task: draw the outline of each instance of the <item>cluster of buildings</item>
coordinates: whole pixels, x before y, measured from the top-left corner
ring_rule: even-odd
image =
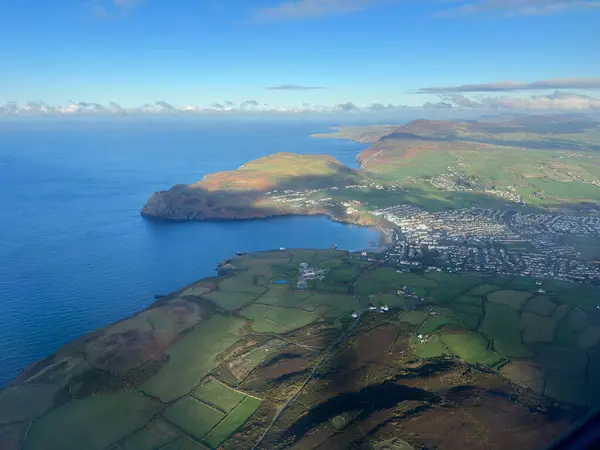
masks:
[[[349,190],[372,189],[383,191],[392,192],[405,189],[400,186],[394,185],[381,185],[374,183],[366,183],[362,184],[330,187],[314,189],[298,190],[274,190],[265,193],[265,196],[271,201],[277,204],[284,204],[289,207],[301,209],[303,208],[326,207],[341,207],[345,208],[346,214],[353,214],[359,212],[357,208],[364,204],[364,202],[353,200],[338,201],[330,197],[321,197],[324,195],[331,194],[331,191]]]
[[[492,272],[500,274],[528,276],[600,283],[600,262],[583,260],[575,248],[564,241],[564,236],[571,235],[592,238],[600,238],[600,217],[587,217],[571,215],[539,214],[525,213],[507,210],[492,210],[481,208],[456,209],[433,213],[425,211],[413,205],[404,204],[374,211],[374,215],[382,217],[396,225],[393,244],[387,252],[386,260],[402,266],[417,266],[429,270],[445,270],[450,272],[459,270]]]
[[[382,313],[388,312],[389,311],[389,307],[387,305],[383,305],[381,306],[370,306],[369,309],[371,311]]]
[[[429,183],[438,189],[449,192],[470,192],[475,191],[480,192],[482,191],[489,195],[502,198],[507,201],[522,204],[523,200],[522,196],[516,192],[514,186],[509,186],[498,189],[492,184],[473,176],[466,176],[460,169],[465,166],[460,162],[455,166],[447,166],[448,173],[441,174],[428,179]]]
[[[308,280],[318,279],[319,280],[323,280],[328,269],[319,269],[313,268],[306,263],[300,263],[299,268],[299,274],[297,284],[298,289],[308,289]]]

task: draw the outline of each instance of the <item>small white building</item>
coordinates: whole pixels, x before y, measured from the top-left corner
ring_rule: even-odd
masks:
[[[352,318],[358,318],[358,314],[357,312],[353,312],[352,314]]]

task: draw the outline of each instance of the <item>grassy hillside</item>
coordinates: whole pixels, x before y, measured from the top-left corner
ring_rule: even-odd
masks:
[[[220,172],[208,175],[200,182],[189,186],[193,188],[201,188],[211,191],[219,190],[252,191],[257,191],[273,189],[316,188],[335,186],[342,184],[350,184],[358,182],[362,177],[358,172],[350,169],[329,155],[302,155],[291,153],[277,153],[248,162],[235,171]]]
[[[410,190],[425,191],[445,197],[447,192],[478,193],[515,202],[521,201],[531,206],[554,206],[596,202],[600,199],[600,151],[600,125],[594,122],[555,117],[530,116],[501,122],[452,122],[419,120],[398,128],[358,155],[361,165],[368,175],[384,182],[401,184]]]

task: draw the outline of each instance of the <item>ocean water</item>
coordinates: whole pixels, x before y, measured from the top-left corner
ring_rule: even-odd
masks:
[[[0,123],[0,385],[6,383],[25,367],[85,333],[135,313],[151,303],[155,294],[165,294],[203,277],[214,275],[217,263],[239,251],[256,251],[283,246],[329,248],[334,242],[341,248],[355,250],[368,247],[378,241],[379,235],[373,230],[331,222],[323,217],[292,217],[236,222],[173,223],[148,221],[138,214],[149,194],[175,184],[196,182],[209,172],[233,169],[254,158],[281,151],[330,154],[347,164],[355,166],[355,155],[366,146],[344,141],[309,138],[310,133],[325,131],[330,124],[322,122],[200,121],[179,122],[155,120],[24,122]]]

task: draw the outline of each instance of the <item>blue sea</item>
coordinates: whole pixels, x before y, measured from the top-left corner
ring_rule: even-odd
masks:
[[[234,169],[248,161],[274,152],[327,153],[356,168],[355,155],[367,146],[344,141],[310,138],[311,133],[326,131],[331,124],[323,122],[307,122],[243,120],[192,120],[182,121],[162,119],[80,120],[34,120],[0,121],[0,385],[9,381],[23,368],[83,334],[133,314],[153,302],[154,294],[165,294],[203,277],[214,275],[217,263],[239,251],[253,251],[284,247],[330,248],[335,242],[340,248],[358,250],[376,244],[380,236],[373,230],[335,223],[323,217],[291,217],[252,221],[185,223],[152,222],[141,217],[138,213],[151,192],[168,188],[174,184],[199,181],[206,173]]]

